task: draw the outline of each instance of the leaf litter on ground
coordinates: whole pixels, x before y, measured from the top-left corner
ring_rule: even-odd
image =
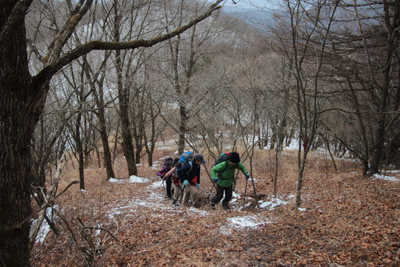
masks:
[[[320,167],[315,169],[309,167],[306,173],[300,210],[295,207],[296,178],[290,168],[282,168],[277,183],[278,197],[274,199],[272,182],[273,168],[256,177],[257,199],[253,191],[251,182],[247,184],[246,196],[244,177],[239,178],[229,211],[224,211],[219,203],[215,211],[211,210],[207,201],[212,184],[203,172],[199,197],[202,204],[201,208],[175,206],[166,197],[164,185],[155,175],[156,171],[150,168],[142,175],[121,179],[111,179],[105,183],[102,169],[92,168],[85,173],[87,187],[85,193],[75,188],[60,198],[60,210],[68,219],[75,234],[79,236],[74,220],[78,217],[88,225],[106,229],[118,239],[107,238],[107,233],[97,230],[98,251],[93,261],[93,266],[329,266],[334,263],[338,266],[399,266],[400,234],[399,230],[400,196],[398,173],[391,171],[390,176],[376,175],[371,178],[364,178],[354,167],[337,172]],[[31,255],[32,266],[85,266],[82,256],[78,252],[77,246],[65,230],[57,237],[47,229],[37,240]],[[78,241],[78,246],[85,246],[84,241]],[[70,179],[77,177],[70,172]],[[42,229],[49,227],[44,222]],[[214,188],[210,197],[216,193]]]

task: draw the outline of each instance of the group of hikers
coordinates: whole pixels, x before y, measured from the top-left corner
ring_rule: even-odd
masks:
[[[157,174],[166,184],[166,191],[168,199],[172,200],[172,205],[180,205],[189,206],[189,200],[194,208],[199,208],[200,204],[198,198],[198,191],[200,187],[200,171],[201,165],[206,163],[202,154],[197,152],[194,156],[192,152],[184,152],[181,156],[174,159],[170,157],[165,158],[163,168]],[[215,211],[215,205],[219,203],[222,198],[222,207],[226,210],[230,209],[229,202],[232,198],[233,186],[235,182],[234,176],[236,170],[240,170],[248,180],[250,176],[244,166],[240,161],[240,155],[236,152],[223,152],[215,162],[211,170],[211,174],[213,186],[216,185],[216,194],[210,199],[210,208]]]

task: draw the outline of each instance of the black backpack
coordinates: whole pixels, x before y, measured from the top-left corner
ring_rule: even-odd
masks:
[[[173,157],[168,157],[170,156],[166,157],[164,161],[163,168],[166,167],[168,168],[166,169],[171,169],[173,166],[174,159],[171,158]]]
[[[178,162],[180,158],[179,157],[175,157],[173,161],[173,166],[171,167],[176,167]]]
[[[214,165],[211,167],[213,167],[223,162],[227,163],[225,165],[225,166],[224,170],[221,172],[225,172],[228,168],[229,167],[228,164],[228,160],[230,153],[228,152],[224,152],[222,153],[221,153],[215,161]],[[234,183],[236,184],[236,182],[234,179]],[[221,178],[220,178],[220,179],[224,180]]]

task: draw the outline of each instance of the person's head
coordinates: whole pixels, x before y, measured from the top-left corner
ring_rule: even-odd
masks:
[[[196,155],[195,153],[194,159],[196,164],[200,165],[201,163],[205,164],[206,162],[204,159],[202,154],[198,153]]]
[[[236,152],[231,152],[228,157],[228,161],[229,161],[231,165],[235,165],[240,162],[240,158],[238,153]]]

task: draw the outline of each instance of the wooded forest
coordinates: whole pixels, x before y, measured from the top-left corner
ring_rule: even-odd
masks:
[[[120,0],[104,1],[82,0],[1,0],[0,5],[0,191],[0,262],[2,266],[30,266],[31,252],[37,232],[31,229],[31,218],[46,221],[55,233],[59,231],[45,211],[54,205],[56,199],[78,183],[80,191],[87,189],[85,170],[94,165],[103,170],[104,179],[121,178],[115,168],[117,160],[121,154],[126,166],[125,178],[138,175],[138,163],[151,167],[157,159],[156,144],[177,135],[176,146],[179,155],[186,150],[204,154],[214,161],[224,150],[241,151],[251,171],[258,172],[253,157],[256,149],[274,152],[275,182],[283,148],[292,142],[297,142],[295,206],[301,208],[304,177],[309,154],[321,148],[327,151],[334,171],[338,171],[337,158],[349,158],[355,161],[365,180],[388,169],[400,169],[400,56],[399,52],[400,2],[395,0],[317,0],[266,2],[266,6],[254,6],[264,17],[243,20],[223,10],[228,2],[238,5],[247,1],[217,0]],[[77,171],[76,181],[57,192],[63,167],[71,164]]]

